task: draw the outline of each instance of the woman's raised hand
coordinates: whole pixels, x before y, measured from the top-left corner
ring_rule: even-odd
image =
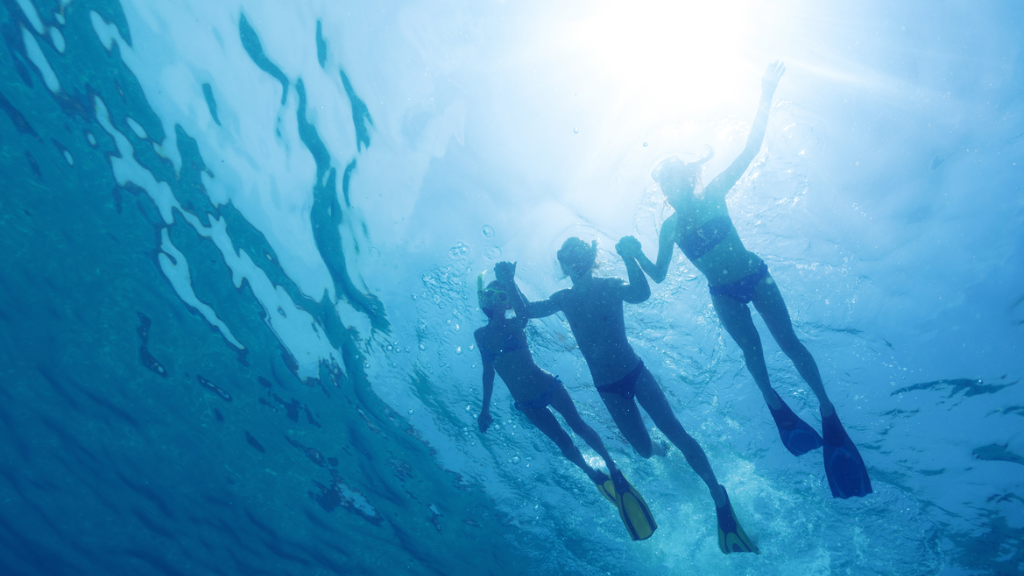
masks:
[[[785,67],[783,61],[775,61],[768,66],[762,78],[762,89],[764,94],[768,95],[772,95],[776,89],[779,82],[782,76],[785,71]]]

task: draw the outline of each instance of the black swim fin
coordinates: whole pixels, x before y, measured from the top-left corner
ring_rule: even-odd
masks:
[[[847,434],[834,410],[831,416],[822,418],[825,442],[824,455],[824,465],[830,488],[834,497],[839,498],[861,497],[873,492],[866,468],[857,448]]]
[[[604,478],[599,482],[595,482],[601,494],[615,505],[626,528],[633,540],[644,540],[650,537],[658,527],[652,514],[642,496],[625,478],[620,471],[615,471],[611,477],[601,474]]]
[[[776,424],[785,447],[796,457],[823,446],[822,437],[810,426],[796,415],[776,391],[776,396],[781,404],[781,408],[777,410],[768,407]]]
[[[718,531],[719,547],[724,554],[729,554],[735,552],[749,552],[760,554],[759,548],[751,541],[737,521],[727,493],[724,486],[720,486],[727,501],[725,506],[716,508]]]

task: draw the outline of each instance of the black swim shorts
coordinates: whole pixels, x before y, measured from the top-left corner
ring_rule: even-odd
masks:
[[[598,392],[602,394],[618,394],[629,400],[634,399],[636,383],[641,373],[647,369],[641,359],[633,370],[619,380],[613,383],[597,387]]]

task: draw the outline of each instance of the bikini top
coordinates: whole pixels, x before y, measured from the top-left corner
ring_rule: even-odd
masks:
[[[491,351],[480,345],[479,348],[481,356],[486,363],[493,363],[496,358],[517,350],[528,349],[527,343],[520,340],[516,334],[507,331],[503,339],[502,349],[496,353]]]
[[[694,261],[709,252],[731,233],[735,233],[735,229],[730,217],[726,215],[722,215],[713,218],[705,222],[684,237],[680,234],[678,242],[679,246],[690,261]]]

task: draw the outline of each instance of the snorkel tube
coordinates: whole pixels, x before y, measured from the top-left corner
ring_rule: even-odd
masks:
[[[481,309],[485,308],[484,307],[484,279],[487,272],[486,270],[478,274],[477,281],[477,290],[478,304]]]

